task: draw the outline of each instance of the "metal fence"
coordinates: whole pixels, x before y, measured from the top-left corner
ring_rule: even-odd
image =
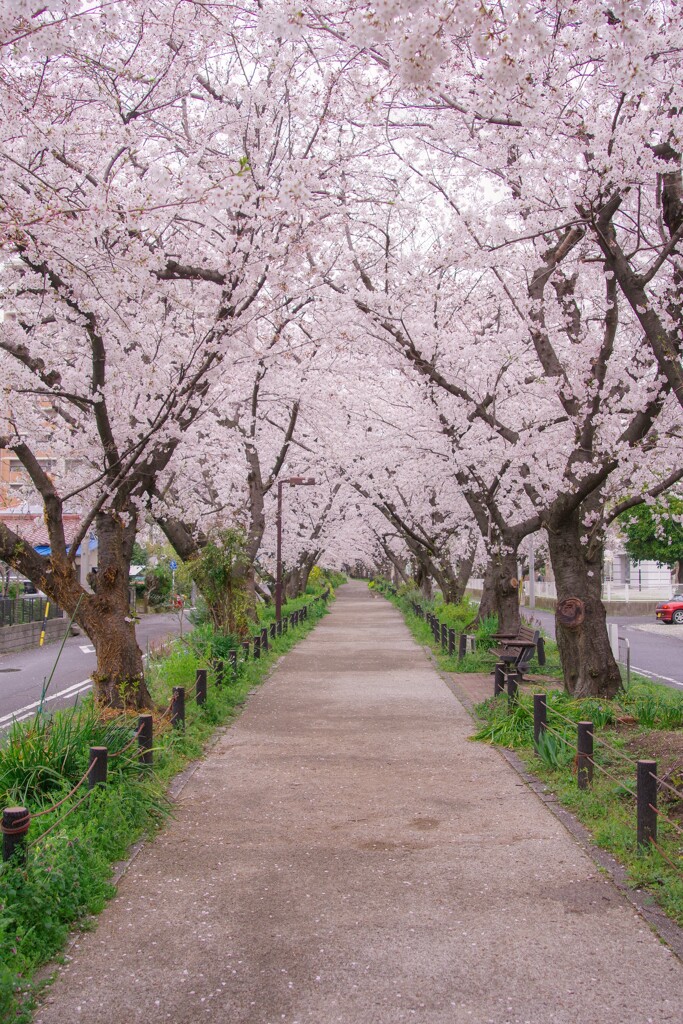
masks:
[[[45,616],[46,606],[49,602],[48,619],[63,617],[63,611],[45,597],[33,596],[13,599],[9,598],[0,598],[0,628],[8,626],[42,621]]]

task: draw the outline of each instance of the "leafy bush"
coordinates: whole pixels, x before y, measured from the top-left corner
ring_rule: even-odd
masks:
[[[145,586],[149,596],[149,601],[152,606],[160,606],[168,603],[170,599],[172,588],[172,571],[168,565],[161,563],[148,569],[145,575]]]

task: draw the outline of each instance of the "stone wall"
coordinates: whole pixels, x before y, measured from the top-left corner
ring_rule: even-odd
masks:
[[[0,653],[5,653],[33,648],[38,646],[42,627],[42,621],[3,627],[0,631]],[[68,627],[68,618],[56,618],[48,621],[46,628],[45,643],[53,642],[62,640]]]

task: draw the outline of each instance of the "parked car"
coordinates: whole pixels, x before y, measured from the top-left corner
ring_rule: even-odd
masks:
[[[673,597],[666,601],[657,604],[655,612],[657,620],[666,623],[683,624],[683,588],[676,586]]]

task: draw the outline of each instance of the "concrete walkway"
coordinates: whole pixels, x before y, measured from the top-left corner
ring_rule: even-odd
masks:
[[[683,969],[494,749],[467,741],[472,722],[412,639],[397,611],[354,582],[341,588],[330,615],[287,657],[193,777],[180,798],[175,821],[136,859],[95,931],[84,936],[35,1017],[40,1024],[127,1024],[170,1020],[177,1024],[391,1024],[408,1020],[424,1024],[552,1024],[644,1024],[683,1021]]]

